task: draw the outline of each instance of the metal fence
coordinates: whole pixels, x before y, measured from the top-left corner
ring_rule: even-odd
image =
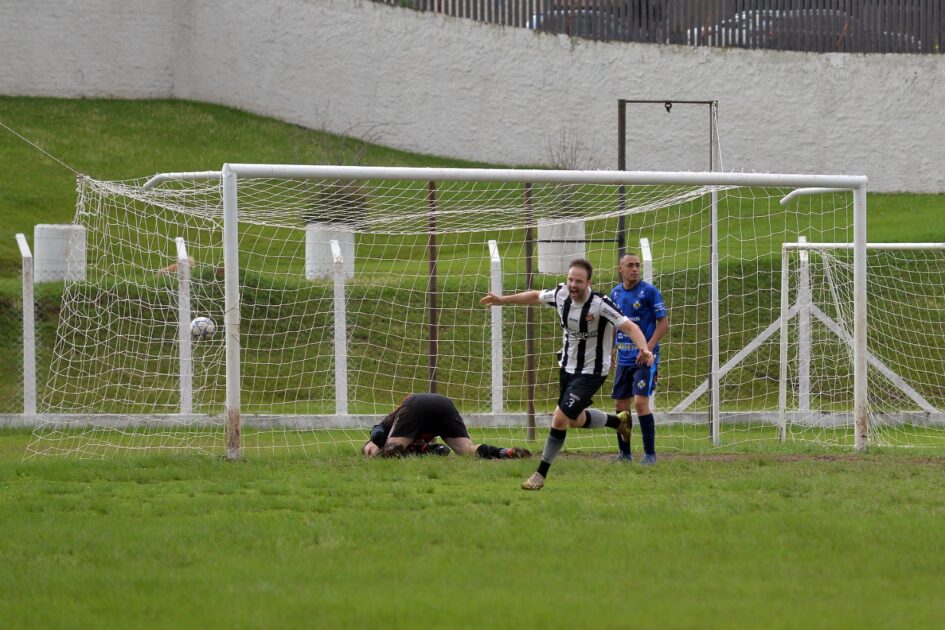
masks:
[[[945,42],[945,11],[941,0],[492,0],[374,0],[381,3],[501,25],[524,28],[598,40],[823,52],[904,53],[941,53]]]

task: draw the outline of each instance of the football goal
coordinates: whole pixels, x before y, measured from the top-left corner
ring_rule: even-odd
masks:
[[[662,346],[655,406],[661,449],[722,448],[757,440],[812,439],[864,449],[882,415],[869,420],[867,387],[892,389],[867,379],[877,358],[905,381],[920,371],[934,389],[942,371],[932,359],[896,366],[867,341],[866,178],[857,176],[665,172],[406,168],[227,164],[219,171],[165,174],[125,182],[80,179],[75,222],[85,227],[85,275],[66,281],[50,378],[37,388],[40,419],[29,452],[99,457],[128,450],[197,450],[230,456],[285,449],[349,452],[361,448],[369,428],[410,392],[433,391],[452,397],[474,434],[514,444],[544,439],[557,396],[560,332],[552,309],[533,307],[484,308],[478,301],[488,291],[514,292],[562,283],[571,258],[584,257],[594,264],[593,289],[607,294],[616,282],[618,242],[641,254],[667,305],[671,324]],[[828,404],[836,421],[826,433],[820,416],[795,414],[801,399],[796,324],[804,311],[816,322],[820,311],[841,329],[826,346],[812,340],[807,405]],[[850,244],[830,254],[843,264],[809,268],[811,308],[797,308],[796,272],[797,249],[784,249],[803,235],[811,242]],[[614,431],[594,430],[569,434],[570,450],[614,449]],[[917,265],[899,261],[902,290],[918,296],[928,283]],[[913,397],[885,396],[884,411],[903,411]],[[869,328],[870,343],[895,343],[888,331]],[[607,383],[596,406],[611,409]],[[784,291],[785,251],[793,267]],[[786,351],[780,326],[790,318]],[[821,393],[829,382],[844,396]],[[899,430],[904,444],[919,433]],[[921,394],[938,409],[936,394]],[[202,319],[195,337],[190,322]]]

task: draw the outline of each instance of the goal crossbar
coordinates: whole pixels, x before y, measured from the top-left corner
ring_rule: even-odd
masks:
[[[226,171],[239,177],[305,179],[329,178],[336,179],[376,179],[414,181],[481,181],[519,183],[553,183],[565,181],[578,184],[625,184],[719,186],[741,186],[817,188],[822,192],[865,188],[868,182],[867,176],[748,173],[639,171],[558,171],[534,169],[483,169],[400,167],[274,165],[237,163],[224,165],[222,171],[173,172],[156,174],[144,184],[143,188],[150,189],[164,182],[177,180],[220,179]]]

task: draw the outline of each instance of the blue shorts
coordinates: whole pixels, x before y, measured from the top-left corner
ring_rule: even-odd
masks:
[[[581,413],[593,403],[593,395],[596,394],[605,381],[606,377],[589,374],[572,375],[563,370],[559,370],[559,397],[557,405],[568,418],[575,420],[579,417]]]
[[[631,365],[627,366],[618,365],[614,380],[612,399],[629,399],[636,396],[652,396],[656,386],[658,374],[657,364],[651,366]]]

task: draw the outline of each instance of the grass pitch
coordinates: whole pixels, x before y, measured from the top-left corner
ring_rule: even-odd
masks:
[[[792,455],[762,446],[711,454],[669,451],[655,468],[612,464],[599,455],[563,455],[542,492],[525,494],[517,486],[534,468],[534,462],[486,462],[457,458],[367,462],[355,454],[256,454],[237,464],[205,456],[120,456],[102,462],[52,458],[21,460],[30,434],[0,430],[0,627],[489,627],[503,625],[518,627],[944,627],[939,588],[945,578],[944,457],[910,449],[849,456],[810,447]],[[465,163],[395,152],[210,105],[164,101],[57,100],[1,97],[0,117],[82,172],[104,179],[121,179],[159,172],[218,168],[224,162],[351,163],[427,166],[473,166]],[[75,209],[73,175],[6,133],[0,136],[0,221],[4,227],[0,253],[0,349],[16,357],[20,261],[12,235],[39,223],[69,222]],[[871,241],[943,241],[945,195],[869,195]],[[19,396],[15,370],[6,370],[0,388],[4,402]],[[55,313],[59,297],[50,289],[43,312]]]
[[[125,456],[97,462],[55,458],[22,460],[26,432],[0,431],[0,603],[5,627],[493,627],[499,624],[515,627],[854,627],[941,627],[945,622],[939,591],[945,577],[945,458],[893,451],[854,456],[818,452],[790,455],[776,453],[666,454],[655,467],[612,463],[600,455],[562,455],[542,492],[526,493],[517,486],[534,469],[534,461],[480,461],[458,457],[368,461],[356,455],[257,456],[235,464],[208,457]]]

